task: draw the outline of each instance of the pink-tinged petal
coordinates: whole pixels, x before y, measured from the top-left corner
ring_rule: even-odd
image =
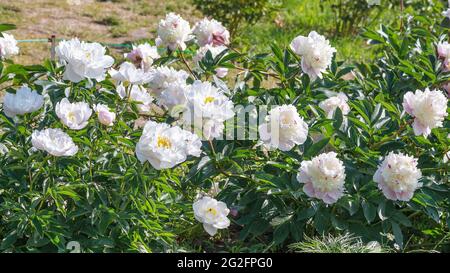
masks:
[[[397,199],[403,201],[408,201],[412,198],[414,193],[409,191],[402,191],[404,192],[397,193]]]
[[[303,186],[303,191],[305,192],[307,196],[311,197],[315,197],[315,191],[313,186],[312,183],[305,183],[304,188]]]
[[[443,63],[443,71],[446,72],[450,71],[450,61],[449,59],[445,59]]]
[[[315,189],[315,197],[319,199],[323,199],[326,194],[325,192]]]
[[[386,184],[380,182],[379,187],[382,191],[386,198],[390,200],[397,200],[397,198],[396,193],[389,188]]]
[[[411,104],[411,103],[414,99],[414,94],[411,92],[407,92],[404,96],[403,100],[403,104],[402,104],[405,111],[410,115],[414,117],[413,108]]]
[[[325,203],[330,205],[331,204],[335,203],[337,200],[338,199],[334,198],[328,194],[326,194],[322,197],[324,198],[321,198]]]
[[[383,178],[381,174],[381,170],[379,169],[378,168],[373,177],[374,182],[379,183],[381,183],[383,180]]]
[[[328,193],[328,194],[332,199],[336,201],[343,195],[343,191],[341,189],[337,189],[335,190]]]
[[[318,76],[313,68],[310,67],[304,59],[302,59],[301,63],[302,71],[307,74],[311,79],[311,81],[314,81],[317,77]]]
[[[426,139],[431,132],[431,130],[429,127],[425,126],[418,121],[417,117],[412,124],[415,135],[418,136],[423,135]]]

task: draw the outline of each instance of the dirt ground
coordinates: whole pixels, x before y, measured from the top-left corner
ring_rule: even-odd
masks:
[[[184,18],[192,23],[202,16],[189,1],[171,0],[112,0],[108,1],[92,0],[0,0],[0,23],[12,23],[18,26],[16,30],[10,31],[17,40],[45,39],[55,34],[57,38],[63,38],[67,39],[75,37],[84,40],[108,43],[120,43],[154,38],[157,24],[167,13],[172,11],[181,14]],[[48,43],[20,42],[19,46],[21,50],[20,55],[15,57],[14,61],[23,64],[34,64],[39,63],[50,55]]]

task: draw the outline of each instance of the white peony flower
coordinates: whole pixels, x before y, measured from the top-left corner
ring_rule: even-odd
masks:
[[[193,205],[194,215],[197,220],[202,223],[205,230],[209,235],[213,236],[216,234],[218,229],[225,229],[230,225],[230,221],[227,217],[230,211],[225,203],[212,198],[207,196],[204,196],[196,201]]]
[[[145,126],[141,137],[136,147],[136,154],[141,163],[145,163],[147,160],[156,170],[171,168],[185,161],[188,155],[196,156],[196,157],[200,156],[202,143],[198,137],[190,132],[182,129],[176,125],[172,127],[164,123],[157,123],[153,121],[148,121]]]
[[[158,46],[167,47],[171,50],[176,50],[179,46],[182,50],[186,50],[186,42],[192,39],[191,33],[191,29],[189,23],[180,16],[174,13],[170,13],[166,15],[165,20],[161,20],[158,26],[157,31],[158,36],[156,40],[156,45]]]
[[[77,38],[67,41],[61,41],[56,48],[56,56],[58,57],[61,64],[65,65],[64,79],[73,82],[79,82],[86,78],[101,81],[105,79],[106,70],[113,65],[114,60],[111,56],[105,55],[106,51],[105,47],[104,47],[98,43],[92,43],[80,42]]]
[[[340,93],[336,96],[334,96],[327,99],[319,103],[319,107],[324,110],[327,116],[327,118],[331,119],[333,117],[335,110],[339,107],[341,111],[344,116],[348,114],[350,112],[350,108],[348,104],[347,103],[348,99],[346,95],[344,93]]]
[[[31,113],[37,111],[43,106],[44,102],[44,97],[36,92],[37,91],[32,90],[26,86],[23,86],[17,90],[15,94],[10,93],[6,92],[4,97],[3,108],[5,114],[9,117],[13,118],[17,115],[23,115],[27,113]]]
[[[345,172],[345,168],[342,161],[337,158],[337,154],[333,151],[328,153],[323,153],[313,158],[309,161],[305,161],[301,162],[301,166],[297,175],[297,179],[300,183],[304,183],[303,190],[310,197],[317,198],[322,200],[328,204],[332,204],[342,197],[344,190],[344,185],[346,176]]]
[[[152,76],[151,77],[149,84],[154,94],[158,96],[160,95],[162,91],[166,89],[170,84],[175,83],[186,83],[186,79],[190,76],[187,72],[183,70],[178,71],[170,67],[165,66],[159,67],[151,71]]]
[[[450,69],[450,44],[446,41],[444,42],[442,42],[438,43],[437,47],[438,57],[443,60],[443,65],[444,71],[449,71]]]
[[[60,129],[54,129],[51,128],[38,131],[37,130],[32,133],[31,140],[33,147],[39,150],[45,151],[54,156],[71,156],[75,155],[78,151],[78,147],[74,143],[71,137],[65,133]]]
[[[422,186],[422,184],[418,182],[422,175],[420,169],[417,168],[417,159],[401,153],[396,154],[391,151],[378,168],[374,175],[373,180],[377,183],[379,188],[388,199],[393,200],[409,201],[413,197],[414,191]]]
[[[435,128],[442,127],[444,119],[447,115],[447,97],[441,92],[437,90],[430,91],[427,87],[424,91],[418,90],[414,93],[408,92],[404,95],[403,102],[403,106],[405,111],[414,118],[413,127],[415,135],[422,135],[426,138],[431,133],[431,129]]]
[[[224,127],[224,122],[234,116],[234,105],[231,100],[209,82],[202,82],[197,80],[188,88],[186,98],[187,99],[186,110],[183,114],[183,120],[184,124],[192,126],[202,137],[208,140],[220,137],[223,133]]]
[[[153,96],[143,87],[139,85],[134,85],[128,86],[126,89],[122,84],[117,87],[117,92],[122,99],[127,98],[131,101],[135,102],[140,114],[149,114],[151,111],[152,107],[152,103],[154,100]]]
[[[176,117],[178,116],[180,112],[184,111],[185,106],[187,101],[186,97],[189,86],[182,82],[175,82],[168,85],[168,86],[161,94],[158,101],[160,105],[161,105],[168,109],[171,116]]]
[[[98,104],[93,107],[98,117],[99,122],[104,125],[108,126],[112,126],[116,118],[116,113],[112,112],[106,105],[102,104]]]
[[[130,100],[135,102],[139,111],[140,114],[150,114],[152,109],[152,103],[154,99],[147,91],[145,88],[138,86],[133,86],[130,93]]]
[[[314,31],[311,31],[308,37],[302,36],[298,36],[291,42],[290,46],[293,51],[298,55],[302,56],[301,62],[301,66],[304,73],[308,74],[312,80],[316,79],[317,77],[322,78],[322,73],[330,66],[332,61],[333,55],[337,50],[331,46],[328,40],[323,36]]]
[[[200,61],[204,58],[207,52],[210,51],[213,59],[214,58],[215,58],[221,53],[225,50],[227,50],[227,47],[223,46],[218,46],[214,47],[210,45],[206,45],[198,49],[198,50],[195,56],[194,54],[193,60],[196,64],[198,68],[199,66]],[[216,71],[216,75],[220,78],[222,78],[226,76],[228,72],[228,68],[217,68]]]
[[[219,22],[213,19],[211,20],[205,18],[198,22],[193,29],[193,33],[197,39],[198,44],[202,47],[206,45],[218,46],[227,45],[231,42],[229,41],[230,37],[230,32]]]
[[[19,54],[19,49],[17,45],[17,42],[12,34],[2,33],[3,37],[0,37],[0,59],[7,59]]]
[[[150,80],[152,75],[148,72],[144,71],[143,69],[139,69],[135,67],[131,62],[125,62],[120,65],[119,70],[110,69],[109,73],[114,81],[122,84],[126,86],[130,85],[134,85],[139,84],[137,85],[148,83]]]
[[[160,56],[157,50],[157,46],[152,46],[147,43],[145,43],[137,46],[133,45],[133,49],[130,53],[126,54],[125,53],[125,57],[131,61],[135,66],[144,70],[144,71],[148,71],[151,67],[153,64],[154,60],[155,60],[161,57]]]
[[[296,109],[293,105],[283,105],[276,107],[269,112],[266,123],[260,124],[258,130],[260,135],[260,139],[263,141],[265,146],[270,149],[279,149],[283,151],[289,151],[296,145],[301,145],[306,141],[308,133],[308,125],[299,115]]]
[[[92,113],[92,110],[87,103],[83,102],[70,103],[67,98],[63,98],[60,102],[57,103],[55,107],[55,111],[57,115],[60,119],[62,123],[71,129],[76,130],[80,130],[87,126],[90,117]]]

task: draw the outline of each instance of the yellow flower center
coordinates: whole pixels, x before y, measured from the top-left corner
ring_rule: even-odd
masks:
[[[204,101],[205,104],[208,103],[214,102],[215,98],[210,96],[209,96],[205,98]]]
[[[159,136],[157,140],[157,145],[159,148],[163,148],[167,149],[171,148],[172,145],[170,141],[167,137]]]
[[[217,210],[213,208],[209,208],[208,207],[207,212],[210,213],[215,216],[217,215]]]
[[[74,112],[69,112],[67,116],[70,121],[73,122],[75,121],[75,116]]]

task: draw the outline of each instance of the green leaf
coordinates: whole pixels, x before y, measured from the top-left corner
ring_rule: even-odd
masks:
[[[307,219],[309,219],[314,216],[317,210],[313,207],[309,207],[311,208],[304,209],[300,211],[297,215],[297,220],[300,221]]]
[[[396,243],[399,245],[400,249],[403,249],[403,235],[400,227],[397,223],[393,222],[391,222],[392,229],[395,239]]]
[[[330,139],[331,138],[323,138],[309,147],[307,151],[305,151],[304,156],[304,157],[308,158],[313,157],[319,154],[324,147],[329,143]]]
[[[289,234],[289,223],[285,223],[275,228],[274,233],[273,235],[275,244],[281,244],[285,241]]]
[[[254,235],[254,236],[258,236],[264,233],[270,227],[270,223],[264,219],[259,219],[251,224],[250,231],[250,233]]]
[[[0,24],[0,32],[3,32],[16,29],[16,26],[13,24]]]
[[[14,244],[17,240],[18,239],[17,236],[16,230],[14,230],[8,234],[2,241],[0,247],[1,250],[3,250],[7,249]]]
[[[343,120],[343,115],[341,109],[338,107],[337,107],[333,115],[333,119],[334,121],[333,125],[335,129],[335,130],[339,130],[342,124]]]
[[[376,208],[367,201],[363,200],[362,203],[363,212],[366,219],[368,223],[370,223],[375,219],[376,215]]]

